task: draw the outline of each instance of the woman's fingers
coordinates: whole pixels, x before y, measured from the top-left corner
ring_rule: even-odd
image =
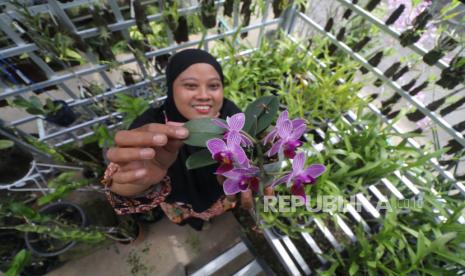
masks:
[[[110,148],[106,154],[109,161],[116,163],[125,163],[133,161],[142,160],[147,160],[155,158],[156,153],[153,148]]]
[[[146,176],[147,172],[148,171],[144,168],[140,168],[140,169],[125,171],[119,171],[113,175],[113,182],[116,183],[122,184],[126,183],[130,183],[133,184],[142,179]]]
[[[173,126],[161,124],[148,124],[144,126],[137,129],[131,130],[126,130],[118,131],[115,137],[115,142],[117,146],[122,147],[154,147],[165,146],[169,141],[167,140],[180,140],[185,139],[189,136],[189,132],[186,128],[178,126]]]
[[[252,192],[249,188],[247,191],[241,192],[241,205],[243,209],[251,209],[253,206],[253,199]]]

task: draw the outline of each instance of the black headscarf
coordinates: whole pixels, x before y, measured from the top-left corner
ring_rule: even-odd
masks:
[[[169,168],[168,173],[172,182],[172,191],[166,200],[168,202],[181,202],[190,205],[195,212],[202,212],[211,207],[214,202],[224,195],[223,189],[219,184],[214,173],[219,165],[213,165],[193,170],[188,170],[185,166],[185,162],[189,156],[202,148],[185,145],[180,150],[178,157],[174,164]],[[174,102],[173,95],[173,83],[178,76],[191,65],[199,63],[206,63],[212,65],[219,75],[222,83],[224,79],[222,70],[220,65],[214,57],[205,51],[197,49],[190,49],[179,52],[170,58],[166,71],[167,98],[164,104],[159,108],[151,108],[134,121],[130,128],[136,128],[151,122],[161,123],[165,123],[165,113],[169,121],[182,122],[187,122],[186,118],[180,114]],[[220,111],[220,118],[224,119],[242,111],[233,103],[224,97],[223,105]],[[191,218],[184,221],[199,231],[202,227],[203,223],[202,219]]]

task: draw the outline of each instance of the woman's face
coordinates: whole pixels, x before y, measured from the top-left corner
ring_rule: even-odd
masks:
[[[223,103],[223,88],[220,77],[214,67],[206,63],[198,63],[190,66],[179,75],[175,80],[173,84],[173,96],[175,104],[180,113],[188,120],[199,118],[214,117],[218,115]]]

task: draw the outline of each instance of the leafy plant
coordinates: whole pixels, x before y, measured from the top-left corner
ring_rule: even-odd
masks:
[[[5,276],[12,276],[19,275],[20,273],[26,265],[30,262],[32,255],[29,251],[23,249],[19,252],[18,252],[12,261],[10,265],[8,270],[6,271]]]
[[[42,104],[40,100],[37,96],[30,96],[28,100],[21,96],[15,96],[14,100],[10,100],[9,103],[12,106],[23,108],[30,114],[35,115],[41,115],[45,116],[54,114],[64,106],[60,103],[57,103],[47,97],[45,104]]]
[[[0,139],[0,150],[5,150],[13,147],[14,146],[14,142],[10,140],[4,139]]]
[[[146,111],[149,107],[149,103],[145,99],[138,97],[133,97],[120,93],[116,95],[115,104],[117,108],[117,111],[123,113],[123,124],[128,125],[134,121],[138,117]]]

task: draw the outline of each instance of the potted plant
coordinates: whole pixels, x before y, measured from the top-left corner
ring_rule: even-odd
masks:
[[[10,105],[18,107],[25,108],[26,112],[33,115],[40,115],[44,116],[46,121],[53,123],[59,126],[65,127],[71,125],[77,118],[77,116],[72,109],[68,105],[65,101],[61,100],[56,100],[46,99],[46,103],[42,104],[40,100],[37,96],[31,96],[28,100],[21,96],[17,96],[14,100],[11,101]]]
[[[163,8],[163,17],[165,22],[168,26],[174,36],[175,40],[178,44],[182,42],[188,41],[188,24],[187,19],[183,16],[178,15],[178,6],[176,0],[165,0]]]
[[[430,65],[434,65],[440,59],[445,56],[446,52],[452,51],[457,45],[458,43],[454,38],[449,35],[442,33],[441,34],[438,40],[438,44],[426,54],[423,56],[423,60],[426,64]]]
[[[0,185],[7,184],[8,185],[23,177],[27,174],[31,167],[31,163],[33,159],[31,153],[25,150],[10,140],[4,139],[0,135]]]
[[[215,1],[213,0],[202,0],[201,3],[201,10],[200,8],[201,18],[202,22],[205,28],[212,28],[216,26],[216,18],[217,10],[215,6]]]

